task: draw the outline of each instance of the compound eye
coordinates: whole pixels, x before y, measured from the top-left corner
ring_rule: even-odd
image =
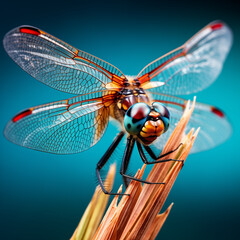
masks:
[[[156,111],[163,117],[165,117],[169,119],[170,115],[170,114],[166,106],[158,102],[154,102],[153,104],[152,102],[152,105],[155,111]]]
[[[154,102],[153,104],[152,102],[152,107],[153,107],[155,111],[159,113],[164,124],[164,132],[166,132],[167,131],[169,127],[170,117],[170,113],[166,106],[165,105],[158,102]]]
[[[129,133],[134,135],[138,134],[141,130],[146,121],[151,109],[150,108],[146,103],[137,103],[133,105],[127,110],[127,111],[124,118],[124,124],[125,128]]]

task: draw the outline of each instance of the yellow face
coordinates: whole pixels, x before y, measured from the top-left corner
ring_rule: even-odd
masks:
[[[164,124],[162,120],[160,119],[159,119],[160,115],[158,112],[152,111],[151,111],[149,115],[151,119],[151,117],[155,120],[150,120],[146,121],[139,134],[140,135],[140,139],[145,145],[149,145],[150,144],[158,137],[164,132]],[[158,120],[156,120],[157,118]]]

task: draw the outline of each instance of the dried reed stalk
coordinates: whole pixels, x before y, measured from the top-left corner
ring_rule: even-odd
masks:
[[[100,186],[97,186],[96,188],[93,196],[80,221],[80,222],[70,240],[91,240],[101,220],[106,208],[108,202],[109,196],[109,195],[104,194],[101,190]],[[114,165],[111,165],[105,181],[104,184],[107,190],[107,191],[111,191],[114,181],[116,170],[116,164],[112,164]]]

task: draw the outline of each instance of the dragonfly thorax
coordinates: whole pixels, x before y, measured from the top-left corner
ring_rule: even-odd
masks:
[[[144,91],[143,89],[139,88],[132,89],[128,88],[124,88],[120,93],[120,98],[117,104],[119,109],[124,111],[124,112],[128,110],[132,105],[136,103],[143,102],[148,104],[150,101],[148,97]]]
[[[150,101],[147,95],[143,89],[143,88],[140,87],[140,83],[138,79],[134,79],[133,77],[128,77],[125,82],[124,84],[124,88],[119,92],[120,96],[119,100],[117,104],[119,109],[124,111],[125,113],[133,104],[137,103],[142,102],[149,104],[150,102]]]

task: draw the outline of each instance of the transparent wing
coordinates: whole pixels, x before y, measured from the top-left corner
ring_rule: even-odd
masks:
[[[42,105],[25,110],[14,117],[7,125],[4,132],[6,138],[16,144],[36,150],[59,154],[65,154],[81,152],[89,148],[99,141],[103,134],[107,126],[109,118],[109,108],[108,106],[112,104],[115,94],[94,93],[95,98],[91,99],[91,95],[84,95],[65,100]]]
[[[206,150],[214,147],[219,144],[223,142],[230,137],[232,130],[231,126],[223,112],[217,108],[209,105],[200,103],[196,103],[193,113],[188,124],[186,128],[186,132],[190,131],[192,127],[196,129],[200,126],[200,131],[195,142],[191,152],[197,152]],[[180,98],[158,93],[154,93],[152,96],[154,100],[160,102],[164,104],[168,107],[171,117],[170,126],[167,132],[162,135],[154,145],[160,149],[162,149],[173,130],[180,119],[186,106],[187,100]]]
[[[53,88],[66,92],[74,94],[83,94],[103,90],[104,90],[107,83],[114,83],[115,88],[121,86],[125,78],[119,70],[110,64],[94,56],[79,50],[41,30],[30,26],[22,26],[12,30],[5,35],[3,42],[5,50],[14,61],[24,70],[36,79]]]
[[[149,88],[150,91],[175,95],[188,94],[200,91],[208,86],[216,79],[220,72],[224,61],[230,49],[232,42],[232,33],[228,26],[221,22],[216,21],[209,24],[195,35],[182,46],[157,59],[148,65],[139,73],[137,77],[145,89]],[[151,90],[154,87],[159,87]]]

